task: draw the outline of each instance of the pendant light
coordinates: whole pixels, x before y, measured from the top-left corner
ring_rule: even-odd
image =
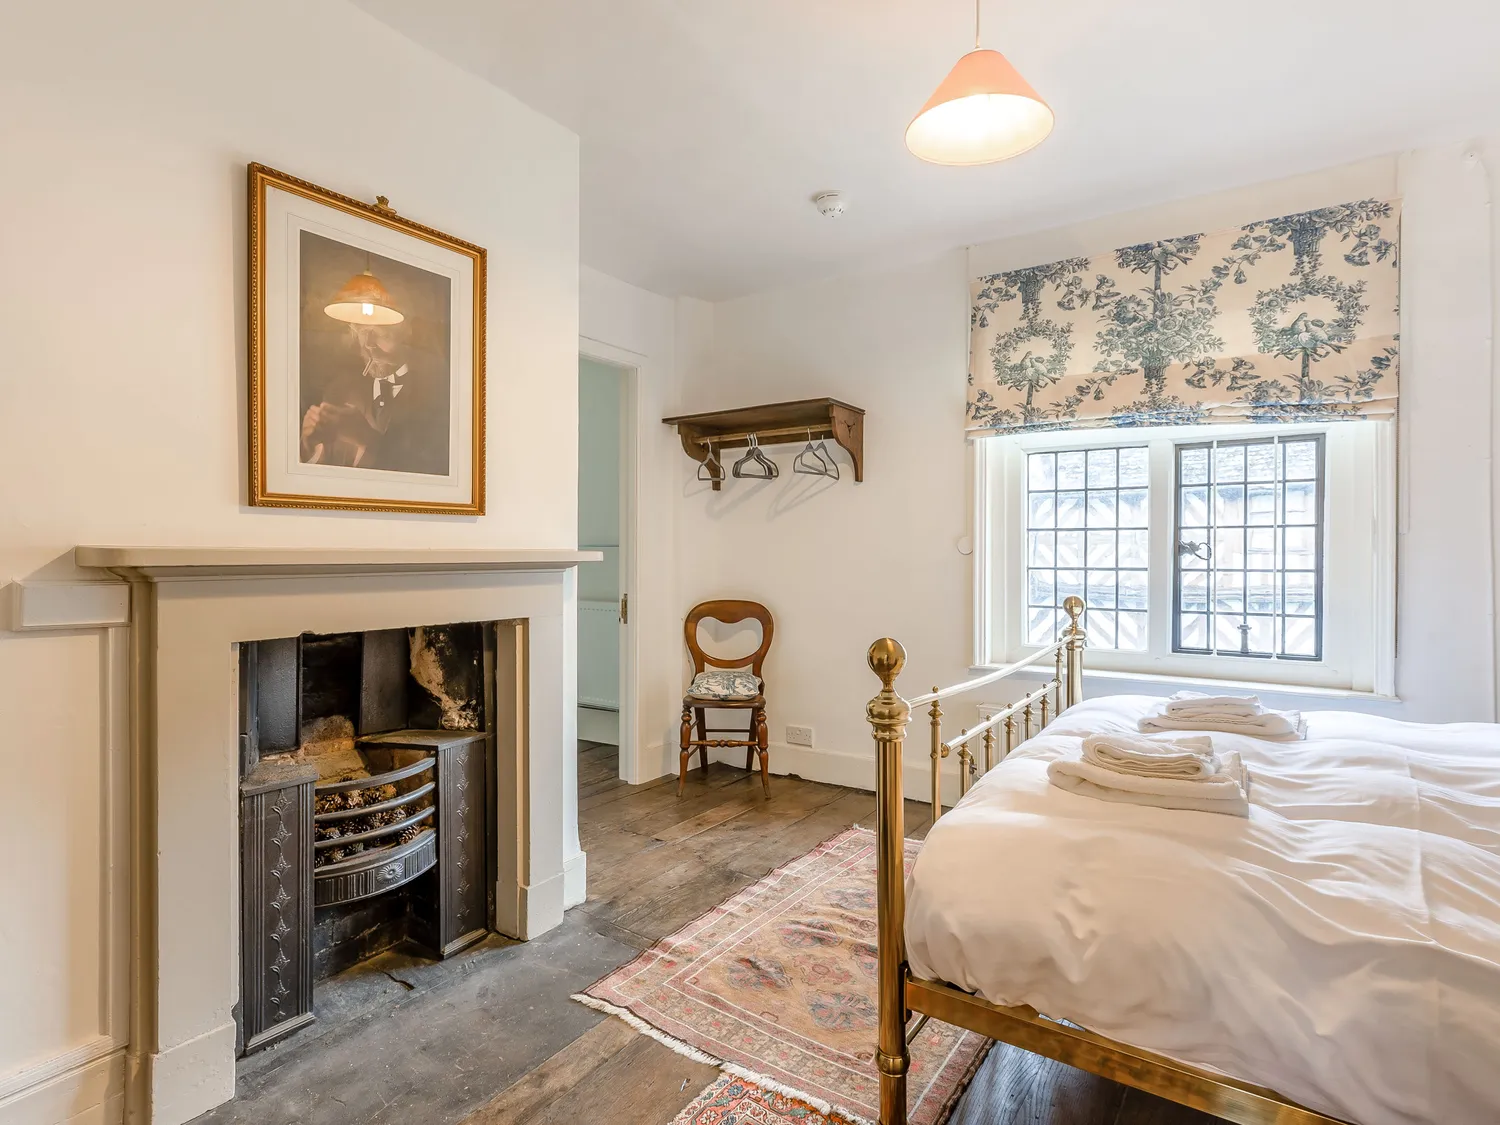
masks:
[[[362,273],[354,275],[344,284],[325,308],[326,315],[342,322],[370,325],[394,325],[404,321],[404,314],[395,308],[389,292],[369,268],[369,257],[367,253],[367,267]]]
[[[1001,161],[1028,151],[1043,141],[1051,133],[1055,118],[1051,109],[1000,52],[980,48],[980,1],[975,2],[975,49],[961,58],[907,128],[905,139],[908,149],[921,160],[941,165],[977,165]]]

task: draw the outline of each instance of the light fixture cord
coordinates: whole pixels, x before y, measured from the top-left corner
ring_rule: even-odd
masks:
[[[975,50],[979,49],[981,40],[980,33],[980,24],[981,0],[975,0]]]

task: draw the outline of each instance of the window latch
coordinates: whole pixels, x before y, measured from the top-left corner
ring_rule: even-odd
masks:
[[[1178,552],[1181,557],[1189,555],[1204,561],[1210,561],[1212,554],[1212,549],[1209,543],[1197,543],[1189,541],[1179,541],[1178,546]]]

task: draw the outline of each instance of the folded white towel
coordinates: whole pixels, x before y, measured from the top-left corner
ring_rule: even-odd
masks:
[[[1179,810],[1196,811],[1248,817],[1248,776],[1237,751],[1224,751],[1217,754],[1218,768],[1215,777],[1199,780],[1139,777],[1104,768],[1076,759],[1061,759],[1049,763],[1047,771],[1050,784],[1069,792],[1100,800]]]
[[[1306,722],[1298,711],[1265,711],[1253,717],[1222,715],[1210,717],[1185,717],[1168,715],[1162,706],[1139,720],[1138,729],[1146,733],[1159,733],[1177,731],[1217,731],[1240,734],[1271,741],[1296,741],[1306,737]]]
[[[1171,696],[1165,706],[1165,713],[1174,717],[1196,716],[1208,714],[1230,715],[1251,717],[1261,714],[1263,710],[1258,698],[1254,696],[1234,696],[1228,695],[1214,696],[1183,690]]]
[[[1206,736],[1166,737],[1157,738],[1125,734],[1088,735],[1083,741],[1083,761],[1100,767],[1147,777],[1176,778],[1190,780],[1212,777],[1217,771],[1211,739]]]

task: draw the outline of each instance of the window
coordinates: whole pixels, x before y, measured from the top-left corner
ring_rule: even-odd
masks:
[[[1027,548],[1028,552],[1026,642],[1038,646],[1054,640],[1066,621],[1061,607],[1067,596],[1080,596],[1090,608],[1090,630],[1096,647],[1145,651],[1148,601],[1148,501],[1149,466],[1145,447],[1031,453],[1028,458]]]
[[[1323,435],[1311,434],[1288,440],[1275,436],[1260,440],[1177,444],[1176,449],[1176,531],[1173,624],[1173,651],[1314,660],[1321,658],[1323,487]]]
[[[1394,667],[1395,468],[1393,423],[1366,420],[1312,425],[1157,427],[1044,433],[977,440],[976,665],[992,666],[1021,657],[1055,638],[1067,621],[1060,607],[1069,595],[1084,598],[1091,668],[1113,673],[1301,685],[1390,694]]]

